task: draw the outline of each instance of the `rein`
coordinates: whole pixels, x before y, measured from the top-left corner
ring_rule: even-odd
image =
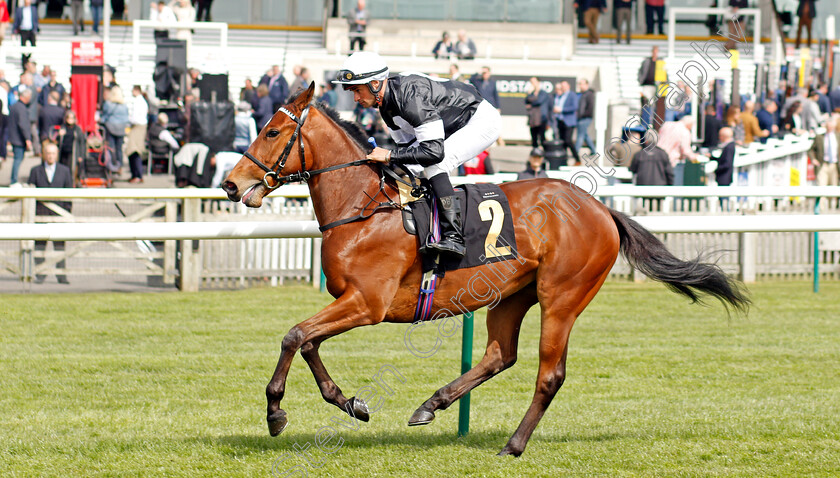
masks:
[[[307,118],[311,105],[306,105],[299,118],[283,106],[279,109],[297,124],[294,132],[280,156],[271,168],[267,166],[246,151],[242,154],[266,172],[261,183],[271,192],[285,184],[297,182],[307,182],[312,177],[324,173],[349,167],[353,167],[371,163],[368,159],[362,159],[310,171],[306,170],[304,141],[301,134],[301,130]],[[380,183],[377,195],[371,196],[364,191],[369,200],[361,210],[364,211],[374,204],[372,211],[368,214],[361,213],[352,217],[332,222],[318,228],[322,232],[349,223],[367,219],[380,209],[402,209],[402,206],[389,197],[385,190],[385,177],[383,170],[393,173],[385,168],[379,167]],[[299,152],[301,163],[301,170],[281,177],[280,172],[284,167],[296,140],[299,144]],[[388,201],[379,201],[375,199],[381,193],[385,195]],[[274,185],[268,182],[271,177]]]

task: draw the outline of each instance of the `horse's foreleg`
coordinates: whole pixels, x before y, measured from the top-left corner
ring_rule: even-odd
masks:
[[[409,426],[429,424],[435,417],[433,413],[437,410],[444,410],[471,390],[514,364],[517,356],[517,348],[520,326],[527,311],[537,300],[533,286],[529,286],[502,301],[487,314],[488,341],[484,356],[478,364],[467,372],[437,391],[415,411],[409,421]]]
[[[286,412],[280,408],[280,403],[284,395],[288,372],[295,354],[305,343],[336,335],[356,327],[376,323],[382,317],[374,317],[369,308],[365,304],[360,294],[348,292],[314,316],[296,325],[287,333],[282,342],[280,357],[272,378],[266,388],[267,403],[267,419],[270,433],[273,437],[283,431],[287,424]]]
[[[304,344],[301,349],[301,355],[309,366],[325,401],[336,406],[345,412],[360,420],[365,422],[369,421],[369,411],[365,402],[358,398],[354,397],[348,400],[330,376],[323,363],[319,354],[319,350],[322,340],[317,341],[311,341]]]

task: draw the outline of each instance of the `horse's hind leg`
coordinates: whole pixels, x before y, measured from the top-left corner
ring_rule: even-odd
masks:
[[[301,355],[309,366],[325,401],[336,406],[357,419],[365,422],[369,421],[369,411],[364,401],[358,398],[354,397],[348,400],[330,376],[325,367],[319,355],[319,350],[322,340],[306,342],[301,348]]]
[[[505,299],[487,313],[488,342],[484,356],[476,366],[436,392],[414,412],[408,423],[410,426],[427,424],[434,420],[434,411],[443,410],[474,388],[514,364],[517,356],[517,348],[520,326],[527,311],[537,300],[534,286],[528,287]]]
[[[569,333],[574,322],[575,316],[548,316],[543,309],[543,316],[539,349],[540,365],[536,385],[536,389],[532,402],[519,426],[499,455],[509,455],[519,456],[524,450],[530,437],[555,395],[562,385],[565,379],[567,350]]]

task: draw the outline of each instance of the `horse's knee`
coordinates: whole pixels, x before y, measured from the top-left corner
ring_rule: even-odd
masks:
[[[295,326],[287,333],[283,340],[281,345],[283,350],[298,350],[303,344],[304,334],[302,330],[297,326]]]
[[[550,372],[541,377],[537,386],[537,393],[545,396],[550,399],[553,397],[562,386],[565,380],[566,376],[564,367]]]
[[[300,349],[301,355],[305,357],[310,355],[317,351],[318,347],[311,341],[310,341],[303,344]]]

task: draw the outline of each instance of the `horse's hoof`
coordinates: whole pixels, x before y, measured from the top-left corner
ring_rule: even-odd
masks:
[[[284,410],[278,410],[267,417],[267,421],[270,435],[274,437],[278,435],[285,429],[288,424],[288,421],[286,413]]]
[[[409,420],[408,425],[413,426],[425,425],[432,422],[435,418],[435,413],[420,409],[415,411]]]
[[[507,447],[505,447],[496,455],[499,456],[510,456],[519,457],[522,453],[522,451],[517,451]]]
[[[356,397],[352,397],[348,402],[349,407],[348,408],[353,410],[353,415],[356,419],[364,422],[368,422],[370,418],[369,410],[365,402],[361,399]]]

